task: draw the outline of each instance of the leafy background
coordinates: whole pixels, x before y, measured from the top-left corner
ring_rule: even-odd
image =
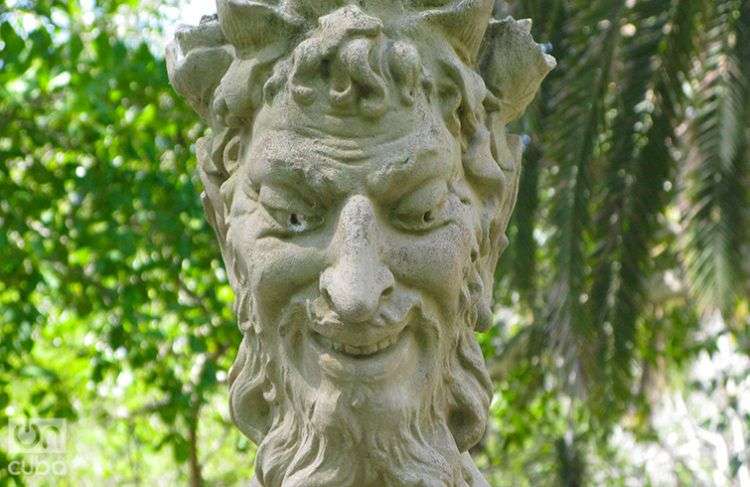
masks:
[[[497,16],[533,17],[535,37],[558,59],[559,66],[516,131],[529,135],[520,197],[510,231],[511,243],[497,272],[496,326],[480,338],[496,387],[488,433],[472,453],[492,485],[718,485],[750,487],[750,0],[518,0],[497,3]],[[213,236],[202,215],[192,142],[206,129],[169,87],[162,54],[164,42],[185,4],[176,0],[6,0],[0,10],[0,435],[22,417],[67,419],[66,475],[12,475],[7,468],[14,460],[33,467],[38,458],[11,450],[0,439],[0,485],[237,485],[251,476],[254,446],[240,436],[228,418],[226,375],[240,338],[230,310],[232,299]]]

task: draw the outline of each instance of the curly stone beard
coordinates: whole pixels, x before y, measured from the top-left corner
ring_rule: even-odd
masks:
[[[313,390],[290,362],[283,349],[277,354],[269,353],[267,342],[276,343],[302,332],[309,315],[302,303],[290,303],[276,327],[263,327],[255,320],[246,320],[244,338],[230,375],[230,404],[233,420],[243,432],[258,444],[255,485],[267,487],[366,486],[464,486],[476,484],[475,468],[465,452],[482,437],[491,395],[491,385],[480,350],[467,320],[471,318],[470,293],[466,285],[460,299],[462,311],[457,319],[441,322],[419,303],[409,313],[416,317],[410,325],[421,348],[438,353],[427,353],[433,363],[425,364],[428,371],[419,390],[397,391],[405,400],[399,410],[380,413],[388,415],[389,427],[372,426],[362,408],[367,401],[380,393],[376,385],[356,383],[345,384],[324,380]],[[247,292],[240,297],[240,307],[249,305],[251,298]]]

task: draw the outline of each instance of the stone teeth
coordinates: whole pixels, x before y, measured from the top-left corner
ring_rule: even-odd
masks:
[[[320,340],[322,344],[338,352],[342,352],[350,355],[359,356],[365,356],[374,354],[383,350],[389,347],[397,342],[399,335],[396,335],[386,338],[375,344],[360,346],[351,345],[338,342],[320,335]]]

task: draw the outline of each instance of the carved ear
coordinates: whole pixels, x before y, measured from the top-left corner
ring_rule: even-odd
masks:
[[[213,154],[216,145],[225,152],[227,144],[222,143],[222,139],[230,137],[230,133],[225,133],[223,138],[219,135],[212,137],[208,136],[200,138],[196,143],[196,153],[198,161],[198,172],[204,187],[204,191],[201,195],[205,213],[208,221],[216,235],[224,261],[229,283],[234,289],[238,289],[239,279],[239,274],[236,269],[236,262],[231,251],[227,247],[227,240],[228,224],[226,217],[224,198],[221,189],[222,185],[228,176],[224,169],[217,166],[214,162],[216,158]]]
[[[502,21],[491,20],[479,57],[480,71],[487,87],[497,100],[498,106],[492,108],[500,112],[502,121],[505,124],[520,117],[536,94],[543,79],[556,65],[555,58],[544,53],[541,46],[534,41],[530,33],[531,21],[527,19],[518,21],[508,17]]]
[[[506,232],[517,197],[522,165],[523,142],[520,136],[507,134],[504,122],[498,112],[489,113],[487,120],[493,157],[499,167],[500,177],[500,189],[498,193],[499,198],[490,210],[492,214],[490,220],[488,236],[482,246],[477,266],[477,271],[482,283],[475,288],[480,294],[477,298],[477,312],[476,331],[486,331],[492,324],[492,309],[495,271],[500,256],[508,244]]]
[[[487,122],[490,133],[492,152],[495,159],[500,167],[503,174],[503,181],[504,185],[502,199],[499,206],[499,213],[503,218],[496,220],[497,231],[504,233],[508,225],[511,214],[516,201],[522,167],[523,149],[522,136],[507,133],[505,120],[500,112],[493,112],[488,114]]]
[[[212,137],[208,136],[200,137],[196,142],[196,154],[198,161],[198,172],[204,187],[202,198],[206,215],[209,222],[220,240],[225,239],[227,230],[220,190],[221,184],[226,178],[225,173],[214,165],[211,156]]]

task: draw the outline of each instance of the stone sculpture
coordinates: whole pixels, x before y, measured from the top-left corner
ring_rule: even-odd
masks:
[[[467,452],[484,434],[492,388],[474,332],[490,326],[494,269],[506,242],[505,232],[516,197],[522,150],[520,137],[506,134],[506,125],[522,113],[555,62],[530,38],[530,21],[491,20],[494,0],[217,0],[218,15],[203,18],[199,26],[181,28],[167,51],[170,81],[211,127],[211,133],[196,143],[206,214],[217,235],[236,301],[236,313],[244,337],[230,376],[230,408],[234,422],[258,446],[253,485],[271,487],[358,486],[487,486]]]

